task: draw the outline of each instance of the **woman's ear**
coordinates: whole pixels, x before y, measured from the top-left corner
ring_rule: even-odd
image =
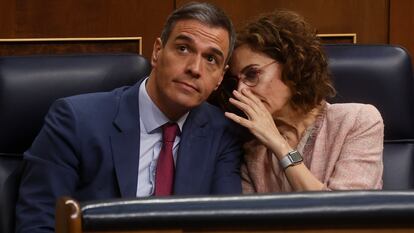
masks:
[[[151,63],[153,67],[156,66],[158,59],[160,55],[160,53],[163,48],[163,47],[162,43],[161,38],[157,38],[154,43],[153,50],[151,58]]]

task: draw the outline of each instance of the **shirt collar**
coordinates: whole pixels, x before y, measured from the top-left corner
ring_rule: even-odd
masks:
[[[165,115],[155,104],[150,98],[146,89],[146,84],[148,77],[140,84],[139,91],[139,101],[140,119],[142,123],[144,129],[148,134],[159,128],[166,123],[171,121]],[[182,116],[177,122],[181,133],[184,124],[188,116],[189,112],[188,112]]]

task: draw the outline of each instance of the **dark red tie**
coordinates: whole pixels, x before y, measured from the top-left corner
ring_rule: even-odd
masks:
[[[173,191],[174,177],[174,170],[173,147],[175,138],[179,130],[177,123],[168,123],[162,126],[163,132],[163,142],[161,150],[159,155],[156,169],[155,184],[155,196],[164,196],[171,195]]]

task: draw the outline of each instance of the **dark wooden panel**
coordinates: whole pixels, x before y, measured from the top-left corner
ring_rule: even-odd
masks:
[[[149,1],[137,0],[66,0],[53,1],[49,0],[9,0],[5,1],[0,1],[0,12],[6,11],[5,8],[10,8],[10,13],[0,15],[0,22],[6,19],[11,26],[0,28],[0,34],[2,38],[57,38],[90,37],[136,37],[141,36],[143,39],[143,55],[149,57],[151,53],[154,40],[159,35],[166,17],[173,10],[174,6],[173,0],[153,0]]]
[[[93,53],[134,53],[141,54],[141,38],[88,38],[77,38],[79,39],[57,40],[50,39],[16,40],[0,40],[0,56],[21,55],[50,54],[70,54]]]
[[[0,2],[0,38],[30,38],[117,37],[143,37],[143,56],[150,57],[154,40],[159,34],[167,16],[173,9],[175,5],[180,5],[190,0],[154,0],[150,1],[138,0],[102,0],[98,1],[92,0],[61,0],[57,1],[43,0],[9,0]],[[310,1],[294,0],[209,0],[227,11],[237,26],[252,16],[278,8],[284,8],[294,10],[305,16],[311,24],[317,28],[319,33],[357,33],[358,43],[388,43],[389,0],[314,0]],[[406,13],[414,8],[406,8],[402,8]],[[412,33],[412,30],[404,29],[404,33]],[[393,37],[395,41],[403,41],[397,37]],[[406,0],[407,4],[412,5],[411,0]],[[394,10],[394,12],[401,11],[401,9]],[[394,24],[399,25],[398,21]],[[398,2],[405,0],[393,1]]]
[[[389,0],[312,0],[308,1],[304,0],[210,0],[208,1],[222,7],[232,18],[236,26],[240,26],[246,19],[264,12],[268,12],[278,8],[293,10],[304,16],[313,26],[317,28],[318,33],[357,33],[358,43],[388,43],[388,21],[389,16],[388,12],[389,4]],[[177,5],[180,5],[191,0],[177,0]]]
[[[357,42],[357,38],[356,33],[340,34],[336,33],[334,34],[317,34],[320,39],[321,39],[322,43],[331,44],[354,44]]]
[[[14,15],[15,9],[15,5],[14,1],[0,1],[0,38],[3,37],[14,36],[14,32],[15,20]]]
[[[414,1],[410,0],[390,0],[390,44],[397,44],[402,46],[406,48],[412,56],[414,53]]]

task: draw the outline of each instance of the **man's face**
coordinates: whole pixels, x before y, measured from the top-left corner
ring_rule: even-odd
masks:
[[[151,98],[157,105],[167,116],[176,114],[180,114],[200,104],[209,97],[212,91],[216,89],[222,80],[225,70],[225,61],[229,51],[229,34],[225,29],[221,28],[207,26],[195,20],[181,20],[176,23],[166,44],[163,46],[161,40],[157,39],[155,43],[151,61],[153,68],[147,87],[148,92]]]

